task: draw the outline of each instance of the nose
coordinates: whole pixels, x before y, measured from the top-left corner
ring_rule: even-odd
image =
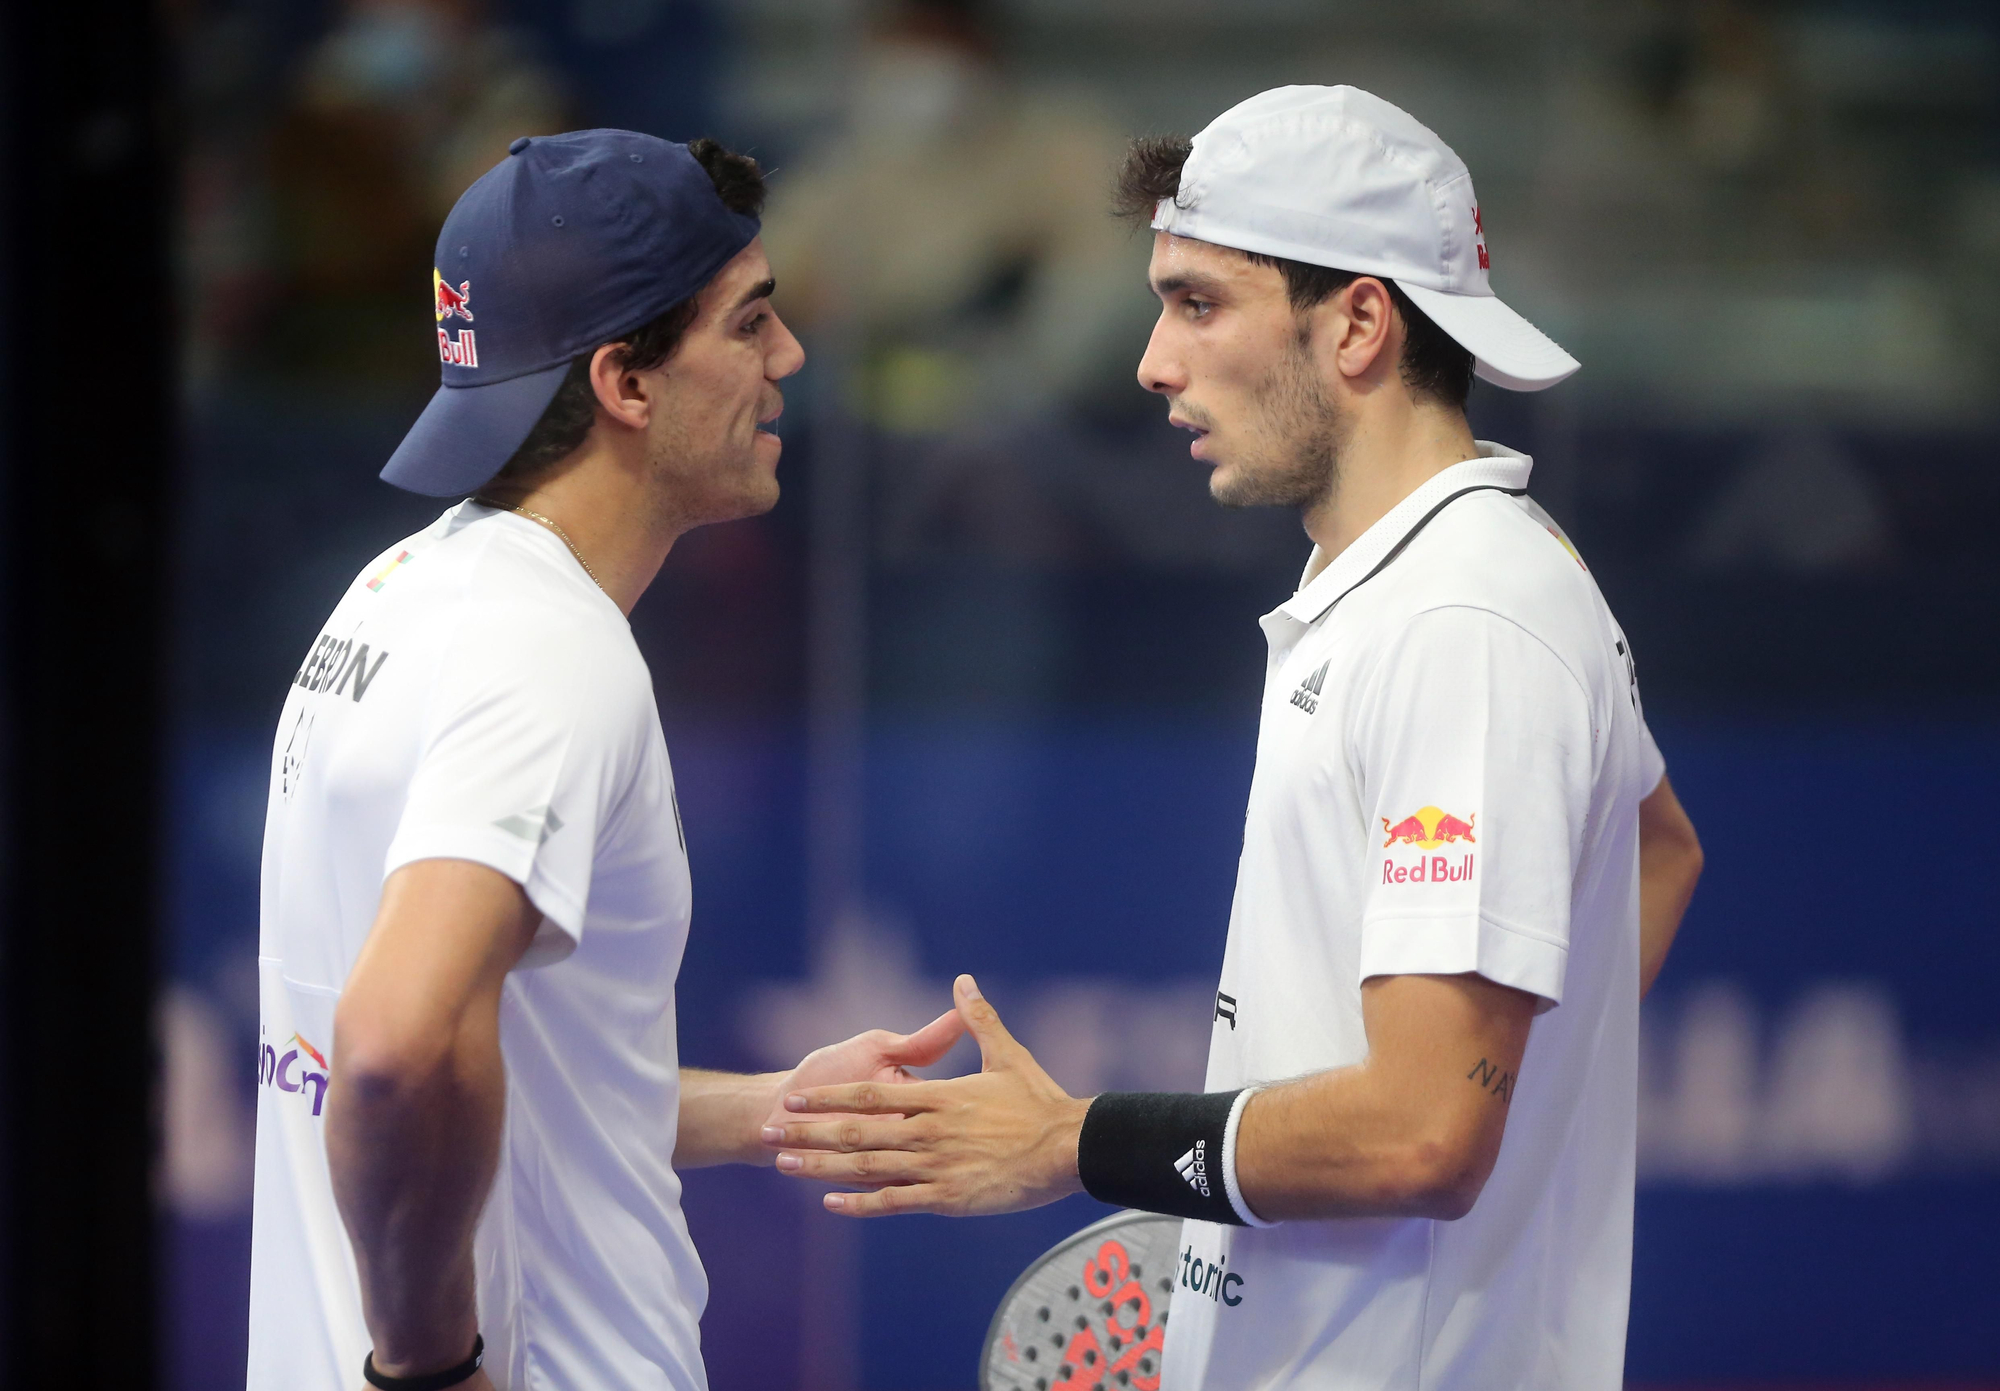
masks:
[[[1147,391],[1170,396],[1182,393],[1187,385],[1185,370],[1163,340],[1167,337],[1167,317],[1164,311],[1156,322],[1137,370],[1137,382]]]
[[[798,372],[804,364],[805,356],[802,345],[773,308],[771,312],[772,335],[766,358],[766,376],[768,380],[780,380]]]

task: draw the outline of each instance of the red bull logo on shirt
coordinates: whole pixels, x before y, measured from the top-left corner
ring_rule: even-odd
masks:
[[[324,1055],[301,1035],[293,1033],[282,1051],[266,1043],[259,1046],[258,1081],[260,1086],[271,1086],[282,1092],[311,1097],[312,1115],[318,1117],[321,1113],[331,1069]]]
[[[1384,850],[1402,844],[1429,850],[1463,841],[1469,844],[1477,844],[1475,832],[1476,812],[1462,820],[1435,806],[1427,806],[1393,824],[1388,817],[1381,818],[1387,838],[1383,844]],[[1445,855],[1419,856],[1414,864],[1400,864],[1390,857],[1383,857],[1383,884],[1463,882],[1473,877],[1476,856],[1469,852],[1454,859]]]
[[[1388,818],[1381,818],[1388,838],[1384,843],[1384,849],[1397,843],[1414,844],[1426,850],[1462,840],[1476,844],[1474,832],[1475,813],[1467,820],[1461,820],[1435,806],[1426,806],[1392,826]]]

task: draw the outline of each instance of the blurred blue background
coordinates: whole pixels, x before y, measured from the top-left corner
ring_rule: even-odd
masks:
[[[1124,134],[1197,129],[1231,102],[1283,81],[1354,82],[1407,106],[1473,167],[1500,291],[1584,360],[1577,379],[1538,398],[1475,391],[1476,430],[1536,455],[1535,493],[1573,535],[1634,642],[1650,718],[1708,852],[1708,872],[1646,1017],[1630,1379],[1641,1386],[2000,1385],[2000,896],[1991,841],[2000,817],[2000,576],[1987,535],[2000,495],[2000,25],[1990,5],[1288,0],[1023,0],[987,5],[846,0],[184,0],[171,8],[181,66],[185,447],[177,557],[164,1217],[171,1385],[234,1385],[245,1341],[257,862],[271,727],[295,662],[352,572],[434,511],[373,477],[436,381],[423,306],[438,219],[514,136],[595,123],[723,139],[775,170],[766,238],[812,363],[787,391],[785,499],[770,517],[688,537],[635,615],[673,749],[696,881],[696,919],[680,993],[686,1061],[766,1069],[861,1027],[920,1023],[966,969],[1070,1088],[1198,1086],[1250,771],[1264,642],[1254,620],[1288,595],[1308,547],[1290,514],[1222,512],[1132,373],[1146,332],[1145,249],[1102,213]],[[1001,1220],[840,1225],[770,1172],[691,1174],[686,1206],[714,1284],[704,1335],[717,1388],[930,1391],[971,1386],[986,1319],[1023,1265],[1097,1212],[1085,1199]]]

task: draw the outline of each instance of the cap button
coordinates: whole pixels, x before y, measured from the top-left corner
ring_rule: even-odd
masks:
[[[518,155],[532,143],[531,137],[524,136],[515,139],[508,148],[509,155]]]

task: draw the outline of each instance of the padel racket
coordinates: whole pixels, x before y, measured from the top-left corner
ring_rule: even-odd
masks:
[[[1181,1219],[1127,1210],[1094,1223],[1061,1242],[1034,1262],[1008,1290],[989,1328],[981,1360],[980,1391],[1156,1391],[1160,1381],[1163,1343],[1181,1232]]]

